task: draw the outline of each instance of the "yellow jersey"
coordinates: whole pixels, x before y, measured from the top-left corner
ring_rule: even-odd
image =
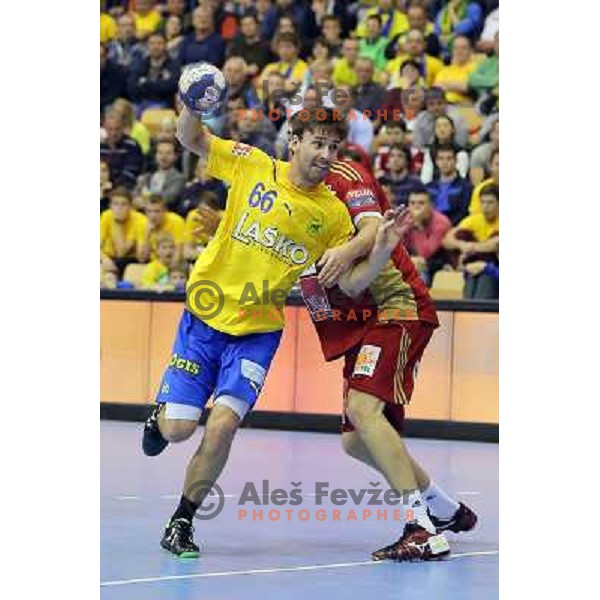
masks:
[[[264,68],[263,73],[263,79],[273,72],[277,72],[283,75],[286,80],[302,82],[308,69],[307,63],[299,57],[293,64],[283,61],[279,61],[267,64]]]
[[[134,13],[134,17],[136,26],[136,31],[138,36],[146,37],[158,29],[161,23],[162,19],[160,12],[154,8],[144,16],[139,13]]]
[[[458,82],[467,84],[469,77],[479,64],[473,58],[469,62],[464,65],[448,65],[441,69],[436,76],[434,84],[438,87],[441,83],[450,82]],[[451,91],[446,91],[446,99],[448,103],[473,103],[472,99],[467,94]]]
[[[113,17],[106,13],[100,13],[100,42],[105,43],[110,41],[116,37],[117,31],[117,25]]]
[[[312,266],[327,249],[344,243],[354,234],[354,228],[345,205],[322,183],[309,190],[297,187],[289,179],[290,163],[273,159],[257,148],[210,135],[207,162],[207,174],[224,181],[229,187],[226,207],[220,224],[213,238],[197,260],[187,283],[187,309],[217,331],[233,335],[243,335],[281,330],[284,325],[284,305],[291,288],[303,271]]]
[[[429,55],[424,56],[425,62],[424,67],[425,71],[424,75],[426,83],[428,87],[432,86],[439,72],[444,68],[444,64],[441,60]],[[407,60],[412,59],[410,55],[406,54],[402,54],[391,60],[387,63],[386,70],[390,76],[390,87],[399,87],[398,82],[400,78],[400,69],[403,63]]]
[[[135,210],[131,210],[128,219],[123,223],[125,239],[129,241],[134,239],[135,243],[127,256],[134,257],[136,254],[138,246],[143,243],[147,224],[147,219],[145,215]],[[100,219],[100,233],[101,251],[107,256],[111,258],[116,258],[116,250],[114,246],[113,240],[115,225],[114,215],[112,210],[108,209],[101,214]]]
[[[366,37],[366,21],[370,16],[378,14],[382,20],[382,30],[381,35],[386,37],[391,40],[398,35],[405,33],[411,28],[406,14],[400,11],[396,10],[389,11],[389,13],[384,11],[376,7],[367,10],[363,19],[356,29],[355,33],[358,38]],[[391,14],[391,23],[390,20],[390,12]]]
[[[167,285],[169,282],[169,268],[158,260],[154,260],[146,265],[142,274],[141,283],[143,288],[149,288],[156,284]]]
[[[349,65],[346,58],[343,57],[336,60],[334,64],[334,68],[332,76],[332,79],[335,86],[347,85],[352,87],[358,84],[358,80],[355,68]]]

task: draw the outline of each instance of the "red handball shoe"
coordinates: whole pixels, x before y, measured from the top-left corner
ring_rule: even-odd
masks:
[[[446,531],[450,531],[456,533],[471,531],[476,526],[478,519],[477,515],[471,509],[461,502],[456,512],[451,518],[446,520],[437,518],[428,511],[429,516],[431,521],[436,528],[436,533],[441,533]]]

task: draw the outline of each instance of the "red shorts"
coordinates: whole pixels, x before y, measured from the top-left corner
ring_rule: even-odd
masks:
[[[402,432],[404,420],[404,405],[410,403],[419,363],[435,328],[432,324],[420,321],[400,321],[376,324],[368,329],[360,344],[356,346],[345,355],[344,375],[345,384],[344,391],[344,405],[346,405],[349,390],[354,389],[374,396],[386,403],[384,414],[397,431]],[[345,407],[342,417],[342,431],[353,431],[354,427],[349,421]]]

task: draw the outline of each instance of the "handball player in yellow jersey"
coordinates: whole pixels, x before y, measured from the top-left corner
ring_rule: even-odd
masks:
[[[200,446],[188,464],[182,497],[166,528],[160,545],[179,557],[198,557],[200,548],[193,541],[192,519],[219,476],[227,460],[235,433],[242,419],[255,403],[279,343],[284,323],[283,308],[290,289],[302,272],[321,259],[321,280],[328,285],[340,278],[340,286],[359,286],[371,281],[386,263],[401,234],[400,216],[389,214],[381,220],[373,250],[364,260],[344,272],[347,262],[340,252],[330,250],[344,244],[355,231],[344,204],[322,183],[346,135],[346,123],[337,111],[322,108],[305,111],[306,119],[290,141],[293,157],[291,163],[276,160],[254,147],[219,138],[208,132],[197,118],[184,107],[178,119],[178,138],[184,147],[207,161],[207,175],[223,180],[230,187],[224,216],[212,240],[196,261],[186,289],[187,301],[177,332],[170,363],[160,384],[156,407],[144,426],[143,446],[146,455],[156,456],[171,442],[187,440],[195,431],[202,411],[212,394],[215,398]],[[262,304],[248,307],[245,300],[258,296]],[[266,299],[262,293],[266,281],[271,294]]]

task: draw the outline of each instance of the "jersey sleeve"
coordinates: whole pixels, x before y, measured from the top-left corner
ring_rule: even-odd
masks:
[[[361,219],[365,217],[381,217],[381,210],[375,189],[371,186],[363,182],[355,182],[347,189],[343,195],[342,200],[346,206],[354,225],[357,226]]]
[[[256,147],[242,143],[223,139],[213,134],[209,135],[207,165],[206,171],[209,176],[219,179],[230,185],[231,185],[236,177],[243,177],[245,171],[263,167],[271,162],[270,157]]]

